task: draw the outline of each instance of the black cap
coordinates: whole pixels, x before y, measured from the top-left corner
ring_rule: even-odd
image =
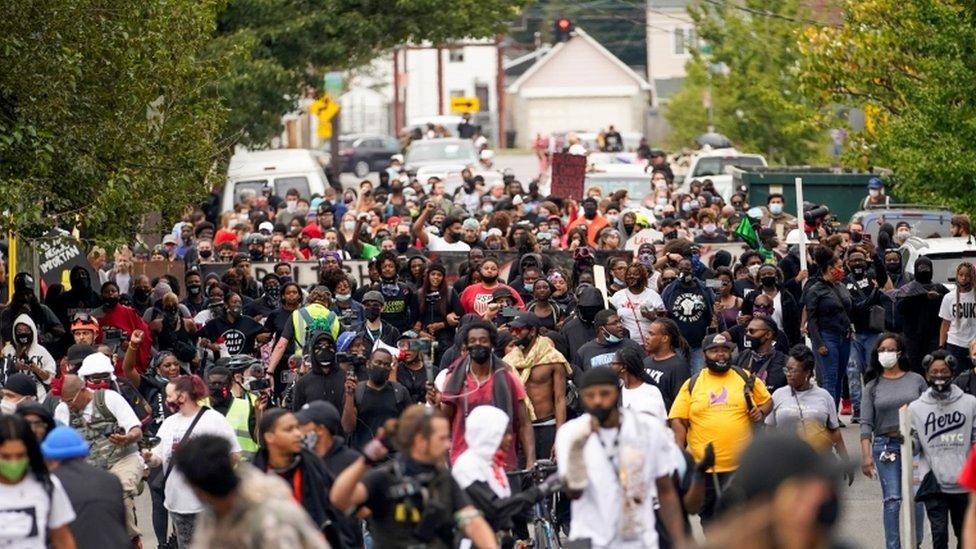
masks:
[[[311,422],[324,427],[333,435],[338,435],[341,431],[340,415],[338,410],[332,403],[322,400],[318,400],[306,404],[300,409],[295,414],[299,424],[305,424]]]
[[[506,287],[499,287],[492,291],[492,301],[496,300],[500,298],[510,298],[514,300],[513,292]]]
[[[37,387],[34,380],[26,374],[20,373],[15,373],[8,376],[3,388],[21,396],[35,396],[37,392]]]
[[[582,390],[590,386],[601,385],[608,385],[619,386],[619,378],[610,367],[595,367],[586,371],[580,378],[579,389]]]
[[[80,344],[74,344],[67,349],[66,356],[68,362],[77,367],[81,365],[82,361],[88,356],[97,352],[96,348],[90,345]]]
[[[22,417],[26,415],[34,415],[40,418],[46,425],[48,431],[54,429],[55,425],[53,414],[41,404],[35,401],[32,400],[28,401],[23,401],[18,404],[16,408],[16,414]]]
[[[540,320],[533,312],[520,312],[513,320],[509,322],[509,327],[514,328],[527,328],[538,327],[541,325]]]

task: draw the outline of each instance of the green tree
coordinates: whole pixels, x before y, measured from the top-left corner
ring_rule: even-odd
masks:
[[[676,148],[693,146],[693,137],[707,131],[708,117],[702,99],[709,91],[712,99],[712,124],[718,132],[725,134],[742,150],[764,153],[771,163],[792,164],[809,162],[823,154],[826,137],[821,128],[821,111],[800,93],[797,70],[800,54],[797,43],[808,10],[800,0],[747,0],[741,3],[718,1],[688,7],[699,38],[710,47],[709,55],[696,48],[687,66],[688,76],[683,88],[667,105],[665,114],[674,132],[670,145]]]
[[[802,75],[807,94],[823,104],[840,103],[864,108],[867,114],[866,129],[852,136],[852,146],[844,162],[862,168],[877,165],[893,169],[896,195],[908,201],[941,204],[968,211],[976,210],[976,95],[976,13],[971,2],[956,0],[851,0],[844,5],[843,24],[837,27],[825,26],[808,29],[801,44],[803,52]]]
[[[131,2],[124,0],[64,0],[57,2],[5,0],[0,21],[0,168],[0,227],[22,236],[37,236],[53,227],[78,228],[105,241],[130,241],[147,213],[159,212],[171,220],[182,205],[206,193],[214,160],[220,153],[214,142],[223,126],[223,111],[211,84],[221,68],[215,63],[201,61],[199,54],[210,40],[215,23],[216,1],[162,0]]]
[[[230,60],[230,70],[218,83],[220,95],[224,98],[229,114],[226,138],[261,147],[280,131],[280,116],[294,109],[305,86],[319,86],[324,72],[351,68],[361,65],[394,46],[406,43],[443,43],[453,39],[489,37],[505,31],[504,21],[513,18],[528,0],[230,0],[219,16],[215,38],[209,49],[210,57]]]

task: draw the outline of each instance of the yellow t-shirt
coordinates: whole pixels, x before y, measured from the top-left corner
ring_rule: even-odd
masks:
[[[689,394],[688,387],[690,379],[683,384],[670,410],[669,419],[687,419],[690,424],[687,436],[687,448],[697,462],[703,457],[705,447],[709,442],[713,442],[716,460],[713,472],[729,472],[738,469],[740,455],[752,438],[753,424],[749,418],[744,394],[745,382],[739,374],[732,370],[717,375],[704,367],[699,375],[694,387],[694,394]],[[753,403],[757,406],[764,404],[771,398],[765,384],[758,380],[753,384],[752,397]]]

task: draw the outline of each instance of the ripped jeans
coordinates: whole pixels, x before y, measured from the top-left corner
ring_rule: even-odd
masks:
[[[883,435],[876,435],[873,441],[872,455],[882,488],[883,520],[886,549],[900,549],[900,532],[899,527],[902,496],[901,487],[901,444],[899,439]],[[915,528],[916,546],[921,544],[924,528],[924,505],[916,502],[915,517]],[[894,461],[880,459],[883,453],[894,454]]]

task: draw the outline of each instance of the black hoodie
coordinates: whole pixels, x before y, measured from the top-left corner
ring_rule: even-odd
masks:
[[[71,289],[63,293],[60,300],[59,315],[64,314],[66,319],[69,313],[74,309],[93,309],[100,306],[102,301],[100,296],[93,288],[93,283],[90,272],[85,268],[81,266],[75,266],[70,270],[69,280],[71,285]]]
[[[579,363],[578,349],[585,343],[594,339],[596,335],[593,318],[585,319],[581,317],[581,309],[586,308],[601,310],[606,308],[602,293],[593,286],[585,285],[578,290],[578,306],[572,316],[563,326],[556,337],[552,337],[557,349],[572,364]]]
[[[292,410],[297,411],[306,403],[318,400],[323,400],[331,403],[339,410],[343,410],[345,373],[334,360],[323,368],[312,356],[312,370],[300,378],[295,382]],[[314,349],[315,343],[322,338],[328,338],[331,342],[332,338],[328,332],[322,331],[316,331],[309,335],[311,345],[306,346],[310,349]]]

